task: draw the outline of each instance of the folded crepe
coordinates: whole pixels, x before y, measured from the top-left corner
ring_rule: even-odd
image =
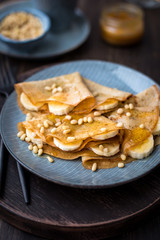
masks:
[[[114,137],[118,134],[119,127],[117,127],[115,123],[103,116],[95,117],[93,112],[86,115],[78,115],[72,114],[72,119],[70,120],[66,119],[66,118],[61,116],[61,119],[57,119],[55,115],[43,115],[39,118],[32,120],[23,122],[18,124],[18,130],[26,132],[26,130],[30,131],[28,134],[32,132],[37,136],[35,137],[41,139],[45,143],[56,148],[60,148],[61,150],[68,151],[72,150],[73,151],[78,151],[84,148],[87,143],[94,140],[95,141],[103,140]],[[46,127],[43,133],[40,128],[43,127],[45,121],[50,121],[50,126]],[[88,121],[80,125],[78,125],[78,121],[80,118]],[[61,123],[57,127],[57,120]],[[76,124],[72,124],[72,120],[74,122],[76,121]],[[69,129],[68,133],[65,132]],[[88,119],[91,120],[89,123]],[[28,136],[31,138],[33,136]],[[54,127],[54,132],[53,130]]]
[[[75,108],[76,112],[89,112],[93,108],[95,104],[95,100],[92,94],[88,89],[84,83],[83,80],[78,72],[74,73],[60,76],[44,80],[28,82],[26,82],[15,84],[15,88],[18,96],[18,102],[19,106],[24,113],[31,111],[51,112],[57,115],[61,115],[66,114],[71,111]]]
[[[153,132],[157,125],[159,118],[159,90],[155,85],[134,96],[127,100],[124,105],[127,104],[131,103],[135,106],[134,107],[133,109],[129,109],[123,108],[123,113],[118,115],[117,111],[115,111],[110,114],[108,114],[108,117],[113,121],[117,123],[121,123],[123,124],[124,132],[124,141],[122,147],[124,153],[127,154],[130,149],[141,144],[152,135]],[[128,112],[132,113],[130,117],[129,118],[126,114]]]
[[[96,100],[96,104],[94,108],[95,109],[100,110],[106,112],[118,106],[118,103],[124,101],[132,95],[133,94],[123,91],[121,91],[115,88],[110,88],[99,84],[85,78],[83,78],[86,85],[95,98]]]

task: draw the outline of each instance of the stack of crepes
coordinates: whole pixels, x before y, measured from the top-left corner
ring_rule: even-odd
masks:
[[[153,135],[158,135],[160,132],[159,109],[159,90],[155,85],[140,93],[134,96],[130,93],[107,87],[96,83],[83,77],[77,72],[40,81],[27,82],[16,84],[15,87],[18,97],[18,103],[20,108],[26,115],[26,121],[18,123],[18,136],[30,144],[29,149],[41,156],[42,152],[60,159],[72,160],[81,157],[83,166],[94,171],[99,168],[124,167],[125,164],[133,160],[147,157],[152,151],[154,147],[154,139]]]

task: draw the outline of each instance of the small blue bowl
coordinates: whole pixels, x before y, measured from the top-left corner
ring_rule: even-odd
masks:
[[[32,8],[28,8],[30,7],[25,8],[21,7],[23,8],[18,8],[18,10],[10,10],[5,12],[1,15],[0,16],[0,23],[3,19],[3,18],[10,14],[18,12],[24,12],[29,13],[33,15],[39,19],[41,21],[43,29],[43,33],[39,36],[33,39],[23,40],[22,41],[16,40],[11,39],[6,37],[1,34],[0,35],[0,40],[7,44],[8,46],[21,50],[25,51],[34,47],[35,47],[40,44],[43,39],[46,35],[50,29],[51,25],[51,23],[50,19],[46,14],[39,10]]]

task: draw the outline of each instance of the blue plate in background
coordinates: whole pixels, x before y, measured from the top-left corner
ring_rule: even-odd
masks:
[[[149,157],[141,160],[137,160],[126,165],[122,170],[117,167],[112,169],[101,169],[95,172],[83,168],[82,163],[80,159],[70,161],[55,158],[55,162],[51,164],[45,157],[38,157],[28,150],[26,142],[22,142],[17,136],[17,123],[20,121],[24,121],[25,115],[20,110],[17,104],[17,98],[15,90],[9,97],[5,103],[2,110],[0,123],[2,138],[6,146],[15,159],[19,162],[26,168],[32,172],[47,180],[57,183],[74,187],[89,188],[105,188],[120,185],[137,179],[146,174],[160,164],[160,146],[157,147]],[[148,77],[132,69],[116,64],[100,61],[91,61],[75,61],[57,65],[46,69],[35,74],[26,80],[27,81],[39,80],[79,71],[81,75],[103,85],[130,92],[136,94],[156,83]]]
[[[0,42],[0,53],[1,53],[18,58],[25,59],[38,59],[40,60],[54,57],[59,56],[66,53],[71,51],[77,48],[83,43],[85,42],[89,35],[90,31],[90,26],[88,21],[85,17],[83,13],[78,9],[75,11],[75,15],[74,20],[72,24],[69,29],[60,33],[56,33],[51,29],[45,38],[40,43],[40,44],[33,49],[29,50],[24,48],[24,50],[20,49],[16,49],[8,45],[1,41]],[[31,8],[32,6],[30,1],[21,1],[23,2],[10,3],[1,6],[0,9],[0,15],[7,11],[7,12],[11,10],[13,11],[17,11],[22,9],[23,8]]]

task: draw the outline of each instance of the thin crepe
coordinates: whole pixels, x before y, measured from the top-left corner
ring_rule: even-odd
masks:
[[[81,103],[82,105],[78,107],[78,111],[80,112],[84,112],[89,110],[92,109],[95,104],[95,100],[92,94],[88,89],[84,83],[83,80],[78,72],[74,73],[60,76],[44,80],[34,81],[30,82],[26,82],[15,84],[15,88],[18,96],[18,104],[22,111],[26,113],[26,111],[20,101],[20,96],[22,92],[26,94],[30,101],[35,105],[40,103],[44,103],[55,102],[66,104],[74,107],[79,105]],[[49,91],[45,90],[46,85],[47,86],[51,87],[55,83],[57,87],[61,87],[62,88],[62,92],[58,92],[53,94]],[[46,110],[46,108],[42,110]],[[27,112],[29,112],[28,109]]]

